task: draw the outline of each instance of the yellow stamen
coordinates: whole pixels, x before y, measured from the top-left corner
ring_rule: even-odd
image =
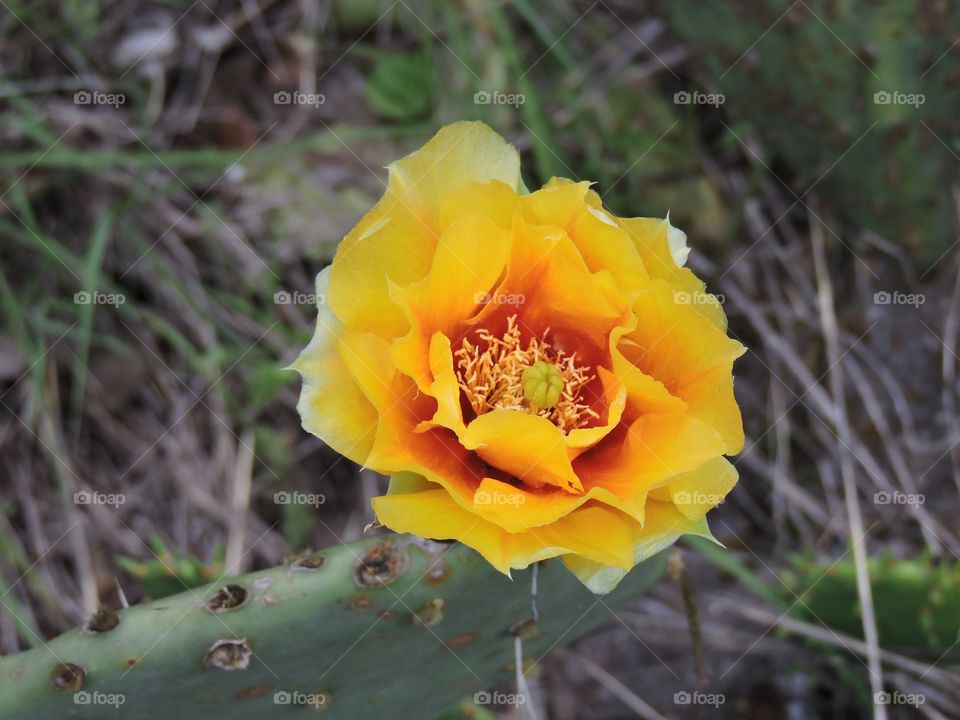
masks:
[[[485,350],[465,337],[460,348],[454,354],[459,385],[472,409],[478,416],[495,409],[517,410],[545,417],[566,433],[599,420],[599,414],[583,401],[582,394],[585,387],[595,377],[576,364],[576,353],[567,354],[561,350],[555,350],[547,339],[548,331],[540,338],[532,338],[525,349],[521,347],[520,331],[515,315],[508,318],[506,331],[502,337],[496,337],[484,328],[475,332],[479,340],[486,345]]]

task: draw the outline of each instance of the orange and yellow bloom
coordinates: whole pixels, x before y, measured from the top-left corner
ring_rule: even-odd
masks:
[[[418,151],[391,165],[386,194],[343,240],[331,265],[316,278],[319,313],[315,336],[293,366],[305,379],[298,408],[305,428],[348,458],[392,478],[387,495],[372,500],[377,519],[390,529],[436,539],[454,539],[474,548],[503,573],[557,555],[592,591],[608,592],[632,566],[687,534],[709,536],[705,516],[734,486],[738,473],[723,456],[739,453],[744,441],[740,412],[733,394],[732,364],[745,348],[726,335],[726,318],[717,300],[684,265],[687,252],[684,235],[662,219],[616,217],[605,210],[589,183],[555,179],[531,194],[522,187],[518,151],[482,123],[459,123],[445,127]]]

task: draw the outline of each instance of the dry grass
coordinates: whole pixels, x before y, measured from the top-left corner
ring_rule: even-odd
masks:
[[[231,6],[185,8],[125,0],[107,5],[65,3],[54,12],[15,3],[0,19],[0,103],[4,111],[0,168],[0,488],[0,653],[15,652],[72,627],[100,605],[138,600],[144,586],[120,568],[119,556],[155,562],[156,538],[173,554],[229,571],[266,566],[305,544],[320,547],[357,537],[370,519],[369,498],[383,490],[384,480],[353,466],[301,431],[294,409],[297,385],[282,369],[311,332],[313,279],[336,243],[382,189],[384,165],[442,121],[481,114],[516,139],[540,180],[551,174],[594,176],[615,210],[662,214],[670,192],[697,199],[696,208],[674,208],[674,221],[691,232],[694,267],[725,300],[731,332],[751,350],[737,366],[737,390],[747,427],[747,448],[736,462],[743,480],[714,520],[714,530],[737,560],[775,593],[786,592],[777,579],[798,550],[836,560],[855,542],[857,560],[885,551],[904,558],[925,550],[947,562],[960,554],[955,515],[960,490],[956,385],[960,268],[952,254],[921,276],[892,241],[853,230],[819,214],[815,192],[801,200],[760,158],[768,156],[758,138],[736,133],[737,107],[725,108],[728,134],[688,116],[653,116],[622,98],[646,93],[668,98],[677,77],[695,74],[695,50],[678,43],[648,9],[625,3],[575,3],[545,13],[538,4],[410,4],[429,24],[406,24],[400,10],[365,33],[336,10],[343,5],[280,0]],[[887,685],[927,693],[926,717],[957,716],[958,671],[879,648],[868,630],[866,643],[793,619],[697,554],[688,552],[713,690],[726,694],[721,717],[786,717],[790,707],[814,717],[831,705],[868,717],[853,688],[882,666]],[[695,687],[679,585],[668,581],[571,653],[547,660],[541,681],[551,718],[677,715],[672,695]],[[431,115],[391,123],[371,109],[364,87],[378,53],[427,49],[441,84]],[[473,91],[501,85],[530,95],[522,108],[472,106]],[[328,501],[315,511],[277,505],[275,491],[323,493]],[[75,91],[125,92],[129,102],[116,106],[72,103]],[[276,105],[274,92],[326,93],[319,107]],[[873,501],[878,491],[925,496],[922,504],[886,505]],[[877,293],[922,293],[923,305],[875,303]],[[75,492],[123,495],[123,504],[76,504]],[[77,304],[77,292],[123,295],[123,304]]]

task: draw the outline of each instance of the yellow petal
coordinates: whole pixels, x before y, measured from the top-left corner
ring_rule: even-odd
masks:
[[[578,495],[571,494],[553,486],[545,486],[536,491],[491,478],[484,478],[473,497],[473,511],[509,532],[515,533],[551,524],[591,501],[598,501],[631,515],[634,509],[608,490],[601,488],[591,488],[588,492]],[[642,513],[635,520],[642,520]]]
[[[387,476],[403,472],[414,472],[443,487],[465,508],[472,507],[475,490],[487,472],[482,460],[462,446],[453,434],[446,430],[423,426],[422,418],[431,416],[437,407],[433,399],[422,394],[412,380],[399,374],[394,389],[396,401],[382,411],[372,447],[366,462],[367,467]]]
[[[629,568],[633,559],[633,540],[638,530],[636,522],[616,510],[600,505],[587,504],[550,525],[524,532],[510,533],[462,507],[452,499],[445,490],[439,489],[401,494],[390,494],[372,499],[377,520],[392,530],[440,540],[457,540],[475,549],[498,570],[507,574],[513,569],[521,569],[536,561],[570,553],[581,555],[595,562]]]
[[[387,281],[406,284],[424,277],[429,270],[440,233],[439,216],[445,197],[468,183],[498,180],[513,188],[519,185],[519,158],[516,150],[483,123],[465,122],[446,126],[418,151],[390,165],[387,189],[380,201],[340,243],[333,264],[328,297],[333,310],[346,326],[357,330],[373,332],[391,338],[403,334],[408,327],[403,315],[389,297]]]
[[[472,182],[451,191],[445,196],[441,205],[439,223],[440,228],[444,230],[459,219],[470,214],[477,214],[487,218],[506,231],[512,229],[514,215],[521,210],[521,201],[516,188],[498,180],[487,182]]]
[[[429,211],[438,211],[445,197],[453,191],[471,182],[499,181],[512,188],[518,188],[520,181],[520,164],[518,151],[501,136],[483,123],[464,121],[443,126],[421,149],[389,165],[391,183],[396,182],[396,191],[403,192],[408,202],[417,203]]]
[[[639,320],[636,328],[625,336],[618,346],[623,355],[648,375],[661,381],[672,394],[681,398],[688,404],[690,413],[708,423],[720,433],[725,443],[724,453],[733,454],[743,448],[742,420],[733,393],[732,363],[746,350],[740,343],[728,337],[689,305],[677,303],[669,284],[657,279],[636,299],[633,310]]]
[[[430,422],[421,423],[418,429],[429,427],[445,427],[454,431],[458,437],[462,438],[466,432],[463,416],[459,383],[454,368],[450,340],[442,333],[438,332],[432,337],[429,350],[430,368],[433,380],[428,389],[429,394],[437,400],[437,410]]]
[[[297,407],[305,430],[317,436],[337,452],[358,463],[363,463],[371,449],[378,420],[378,413],[353,376],[339,351],[339,340],[344,328],[326,303],[320,302],[315,332],[313,338],[291,367],[302,375],[303,384]],[[316,293],[318,298],[325,298],[330,271],[327,267],[316,278]]]
[[[537,547],[534,542],[518,548],[508,546],[506,533],[490,523],[460,507],[444,489],[402,494],[394,494],[373,498],[371,502],[378,521],[391,530],[401,533],[410,533],[424,538],[440,540],[457,540],[476,550],[499,571],[508,574],[511,567],[525,567],[525,563],[555,556],[560,550]]]
[[[471,421],[462,439],[463,445],[469,450],[473,450],[486,462],[500,470],[534,487],[550,484],[576,493],[583,490],[582,484],[572,468],[563,433],[546,418],[514,410],[494,410],[478,417]]]
[[[514,251],[511,261],[512,277],[508,277],[507,284],[512,292],[514,281],[520,286],[517,292],[525,297],[524,323],[534,328],[553,326],[583,326],[597,334],[605,336],[627,308],[608,269],[592,273],[571,239],[563,232],[547,226],[535,226],[520,222],[515,230]]]
[[[696,470],[679,475],[671,480],[666,487],[654,491],[653,498],[662,493],[667,495],[665,499],[671,501],[684,516],[691,520],[699,520],[710,510],[722,503],[726,496],[735,485],[738,479],[737,469],[728,461],[721,457],[708,462]]]
[[[343,331],[339,339],[339,348],[340,354],[351,375],[363,391],[368,400],[380,411],[397,401],[394,385],[396,369],[390,359],[390,343],[382,337],[368,332],[357,332]]]
[[[512,230],[503,230],[482,215],[470,214],[454,222],[442,236],[436,250],[429,275],[422,280],[402,287],[391,284],[391,295],[402,307],[410,324],[410,332],[394,344],[393,357],[398,369],[414,378],[425,392],[431,381],[428,358],[428,345],[435,331],[450,335],[455,327],[474,314],[500,277],[504,274],[512,242]]]
[[[633,563],[639,564],[671,545],[682,535],[689,534],[713,539],[705,520],[693,521],[688,519],[670,503],[654,502],[648,502],[645,524],[635,537]],[[589,558],[568,555],[563,558],[565,564],[589,590],[597,594],[605,594],[611,592],[626,575],[626,570],[615,565],[598,562]]]
[[[627,324],[616,328],[610,334],[610,359],[614,374],[623,384],[627,391],[627,409],[631,418],[647,413],[672,413],[685,412],[688,406],[685,401],[674,395],[657,379],[647,374],[626,358],[619,347],[621,339],[636,327],[637,321],[636,316],[632,314]]]
[[[722,454],[724,447],[723,440],[715,430],[702,421],[688,414],[648,415],[640,416],[622,435],[622,442],[612,442],[621,438],[612,437],[590,452],[583,455],[575,461],[574,468],[586,487],[604,487],[624,500],[643,499],[648,491],[683,473],[694,470],[706,462]]]
[[[602,424],[594,427],[573,429],[568,433],[566,439],[569,457],[574,459],[598,443],[612,431],[619,423],[626,405],[627,389],[623,382],[614,374],[601,366],[596,369],[602,387],[604,404],[607,409],[606,421]]]
[[[688,250],[680,250],[679,245],[685,246],[685,235],[681,241],[667,219],[651,218],[617,218],[618,223],[628,231],[640,252],[645,268],[651,277],[667,281],[680,301],[690,305],[720,330],[726,332],[727,320],[720,301],[717,296],[707,293],[705,284],[694,273],[677,262],[677,254],[685,258]],[[671,247],[671,231],[674,231],[674,240]]]
[[[629,295],[645,285],[649,278],[636,245],[628,234],[602,206],[598,196],[589,190],[590,183],[564,181],[555,178],[545,187],[520,199],[526,214],[533,224],[552,225],[562,228],[575,244],[587,266],[592,272],[609,271],[625,294]]]

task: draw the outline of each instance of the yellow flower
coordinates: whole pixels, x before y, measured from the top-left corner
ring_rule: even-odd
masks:
[[[616,217],[605,210],[589,183],[555,178],[533,194],[522,188],[517,150],[481,122],[448,125],[420,150],[391,165],[386,193],[341,243],[332,264],[317,276],[319,312],[315,336],[293,366],[305,379],[298,407],[305,428],[345,456],[391,478],[388,495],[372,500],[378,521],[394,530],[436,539],[454,539],[474,548],[503,573],[557,555],[594,592],[607,592],[636,564],[688,533],[710,537],[704,514],[722,501],[737,480],[736,470],[723,456],[740,452],[744,441],[740,413],[733,394],[732,363],[745,349],[726,335],[726,318],[718,302],[684,264],[687,252],[684,234],[662,219]]]

